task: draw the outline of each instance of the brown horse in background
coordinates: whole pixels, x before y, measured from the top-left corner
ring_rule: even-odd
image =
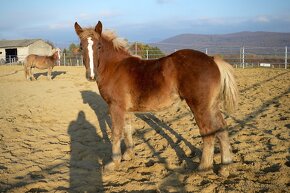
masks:
[[[48,71],[47,75],[49,80],[51,80],[51,73],[54,66],[57,65],[58,62],[60,58],[60,50],[58,49],[54,49],[53,54],[50,56],[41,56],[33,54],[28,55],[26,58],[26,60],[24,66],[24,71],[26,79],[28,80],[31,78],[32,80],[36,80],[33,74],[32,69],[33,68],[44,69],[48,69]]]
[[[120,145],[121,140],[123,136],[127,148],[122,159],[128,160],[134,155],[133,150],[133,146],[132,132],[129,127],[125,127],[125,112],[140,112],[157,111],[170,106],[177,100],[185,100],[193,113],[201,134],[203,142],[203,150],[199,168],[201,170],[212,168],[213,162],[215,136],[218,140],[221,148],[221,159],[223,164],[227,164],[232,162],[231,151],[226,123],[222,115],[220,108],[220,103],[223,103],[226,110],[232,110],[236,105],[238,92],[233,73],[233,67],[218,57],[211,57],[201,52],[187,49],[178,51],[172,54],[162,58],[154,60],[143,60],[130,54],[127,49],[127,42],[119,38],[113,33],[109,31],[102,31],[102,23],[99,21],[95,28],[81,28],[76,21],[75,26],[75,30],[80,39],[83,52],[84,63],[86,68],[86,77],[90,80],[96,80],[101,95],[107,103],[112,120],[112,162],[106,165],[105,169],[112,170],[119,166],[122,158]]]

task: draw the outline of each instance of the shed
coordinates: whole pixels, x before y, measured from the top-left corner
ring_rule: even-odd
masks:
[[[52,51],[52,46],[48,43],[44,41],[41,39],[25,39],[21,40],[0,40],[0,63],[16,63],[14,62],[22,63],[29,54],[46,55],[50,55]]]

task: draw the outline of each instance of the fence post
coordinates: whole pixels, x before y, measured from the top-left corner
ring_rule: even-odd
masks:
[[[285,46],[285,69],[287,69],[288,57],[287,46]]]
[[[208,56],[208,48],[205,48],[205,52]]]
[[[137,42],[135,42],[135,55],[138,55],[137,50],[138,52]]]
[[[147,61],[149,57],[148,54],[148,50],[146,50],[146,57]]]
[[[63,59],[64,57],[63,61],[65,67],[66,65],[66,55],[67,54],[63,53]]]
[[[244,70],[245,67],[245,50],[243,45],[242,50],[242,64]]]

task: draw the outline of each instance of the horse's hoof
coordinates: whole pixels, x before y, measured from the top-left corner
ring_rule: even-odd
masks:
[[[208,166],[199,165],[198,167],[198,171],[202,172],[205,171],[209,171],[213,168]]]
[[[219,175],[226,178],[230,175],[229,167],[227,166],[222,166],[220,170],[219,171]]]
[[[126,161],[132,160],[134,156],[134,152],[130,151],[127,151],[123,154],[122,159]]]
[[[116,164],[116,163],[112,161],[112,162],[109,163],[104,166],[103,170],[105,173],[108,172],[112,172],[119,168],[119,164]]]

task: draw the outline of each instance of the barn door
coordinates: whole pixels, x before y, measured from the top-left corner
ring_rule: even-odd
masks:
[[[13,63],[17,62],[18,58],[17,60],[17,48],[12,48],[14,49],[5,49],[6,55],[6,63]]]

